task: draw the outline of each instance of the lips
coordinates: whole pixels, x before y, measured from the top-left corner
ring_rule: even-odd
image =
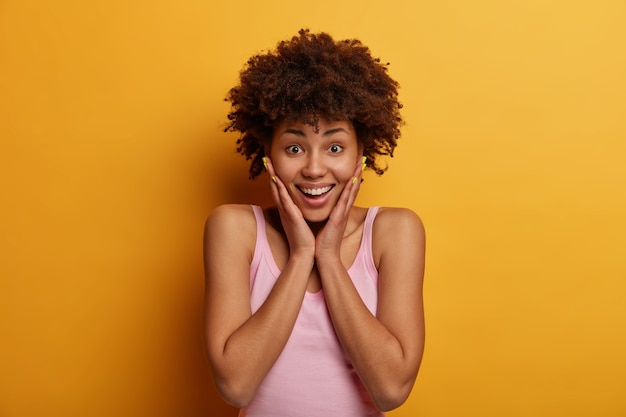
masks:
[[[326,206],[331,200],[336,184],[324,185],[317,185],[309,183],[310,184],[302,184],[296,187],[300,193],[300,197],[295,199],[296,203],[303,212],[308,221],[318,217],[319,217],[319,213],[314,215],[308,210],[317,210]]]
[[[328,186],[311,188],[299,187],[299,190],[303,193],[308,196],[315,197],[325,194],[330,191],[333,187],[334,186],[330,185]]]

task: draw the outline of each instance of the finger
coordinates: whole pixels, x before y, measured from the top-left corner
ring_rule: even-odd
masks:
[[[277,204],[281,203],[285,195],[280,191],[285,188],[284,184],[276,175],[272,162],[269,157],[264,157],[264,164],[269,176],[270,180],[270,185],[274,193],[275,200]]]
[[[344,212],[347,214],[356,200],[357,195],[360,188],[361,178],[363,167],[362,157],[359,157],[358,162],[353,173],[352,179],[347,183],[340,198],[343,208]]]
[[[271,180],[271,186],[273,191],[274,199],[280,211],[285,214],[293,218],[300,218],[302,215],[299,209],[295,204],[288,191],[286,186],[280,178],[275,172],[272,162],[269,157],[265,157],[265,164]]]
[[[360,177],[358,173],[354,173],[356,174],[348,180],[337,202],[330,215],[334,222],[339,224],[346,222],[353,204],[356,198],[360,184]]]
[[[362,179],[362,173],[364,169],[365,165],[364,159],[361,155],[358,160],[355,170],[353,178],[352,183],[349,190],[349,196],[348,207],[352,206],[356,200],[361,183]]]
[[[263,163],[268,174],[272,182],[276,183],[276,176],[272,162],[269,157],[265,156],[267,157],[263,157]]]
[[[273,167],[269,157],[263,157],[263,163],[266,170],[268,174],[270,181],[270,188],[273,198],[279,209],[281,209],[281,200],[277,181]]]

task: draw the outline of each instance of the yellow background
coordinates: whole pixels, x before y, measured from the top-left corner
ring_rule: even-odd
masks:
[[[625,1],[463,0],[383,2],[376,0],[265,1],[5,0],[0,2],[0,415],[4,417],[59,416],[229,416],[234,412],[215,395],[202,349],[201,322],[202,289],[201,232],[205,216],[218,204],[233,202],[269,203],[265,178],[248,182],[246,162],[234,153],[234,136],[223,134],[227,104],[222,100],[249,56],[295,34],[300,27],[328,31],[338,38],[358,37],[391,66],[391,74],[400,82],[407,123],[397,153],[384,177],[367,174],[359,204],[408,206],[422,215],[428,232],[426,285],[427,345],[420,375],[408,402],[390,416],[461,417],[626,416],[626,13]]]

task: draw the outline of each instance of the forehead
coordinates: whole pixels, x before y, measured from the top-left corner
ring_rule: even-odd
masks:
[[[293,134],[306,137],[313,136],[328,136],[337,133],[343,133],[356,138],[356,134],[352,122],[345,120],[329,120],[325,118],[320,118],[316,124],[299,120],[293,121],[282,121],[275,125],[273,129],[273,140],[287,134]]]

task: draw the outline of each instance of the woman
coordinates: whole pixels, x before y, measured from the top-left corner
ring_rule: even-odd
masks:
[[[216,208],[207,221],[205,231],[206,302],[205,313],[206,350],[218,390],[225,401],[241,408],[240,416],[356,416],[378,416],[401,405],[409,395],[418,372],[424,345],[422,288],[425,244],[423,226],[418,216],[409,209],[382,207],[362,208],[353,205],[361,184],[361,173],[367,167],[382,175],[377,157],[393,154],[402,121],[397,94],[397,83],[388,76],[386,68],[359,40],[334,41],[328,34],[301,30],[298,36],[278,44],[276,50],[251,57],[240,76],[240,83],[228,93],[232,107],[227,130],[241,132],[237,150],[252,161],[249,174],[254,178],[266,170],[275,207],[263,208],[245,205],[226,205]]]

